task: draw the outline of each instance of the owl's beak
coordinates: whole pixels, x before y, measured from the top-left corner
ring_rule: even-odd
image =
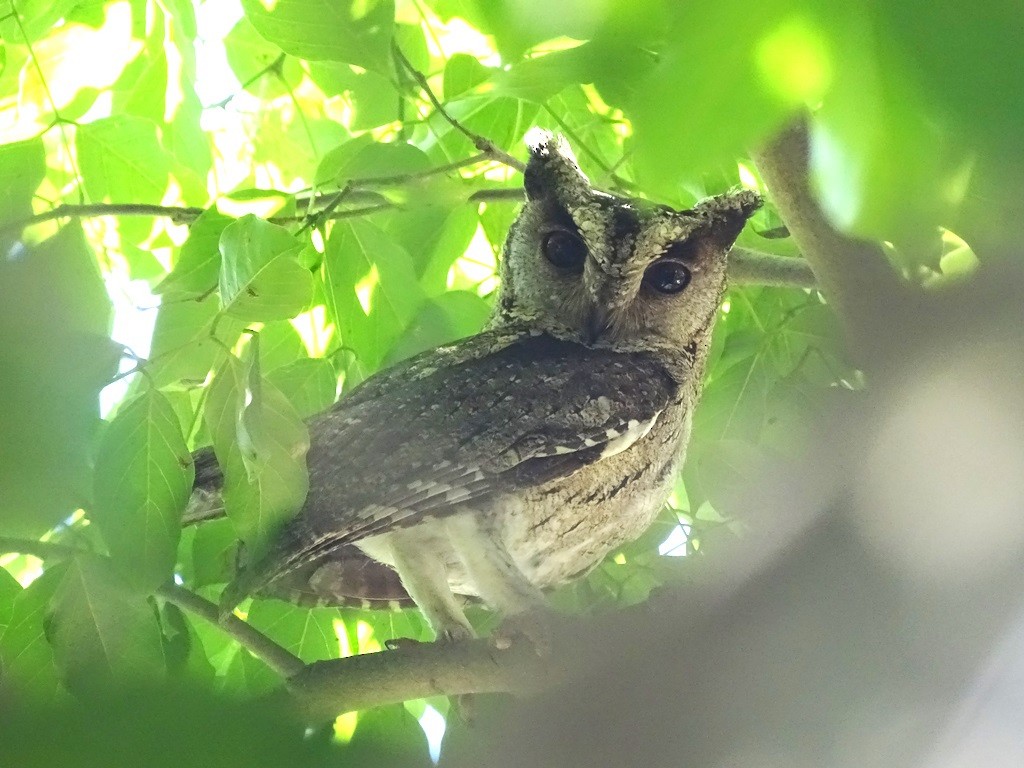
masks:
[[[611,316],[605,307],[599,306],[592,306],[586,318],[584,325],[584,339],[587,344],[593,344],[600,339],[609,328],[611,324]]]

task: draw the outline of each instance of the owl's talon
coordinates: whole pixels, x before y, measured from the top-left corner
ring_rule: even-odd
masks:
[[[525,640],[531,644],[538,656],[550,656],[552,645],[552,630],[549,615],[544,611],[512,615],[506,618],[493,633],[491,637],[491,643],[498,650],[508,650],[515,642]]]
[[[455,625],[447,627],[437,633],[436,642],[455,643],[471,640],[475,638],[475,634],[471,628],[456,623]]]
[[[423,644],[422,642],[413,638],[399,637],[397,638],[391,638],[384,640],[384,645],[385,649],[393,651],[398,650],[402,650],[408,648],[412,648]]]

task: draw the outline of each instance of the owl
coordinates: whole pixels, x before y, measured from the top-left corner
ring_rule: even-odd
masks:
[[[506,617],[528,616],[545,606],[545,591],[586,574],[614,549],[640,535],[660,512],[683,459],[717,312],[726,283],[726,256],[747,219],[761,204],[756,193],[741,191],[710,198],[685,211],[597,191],[582,173],[563,138],[537,130],[528,136],[529,158],[524,174],[525,202],[507,237],[500,265],[500,286],[489,325],[478,335],[422,353],[368,379],[309,423],[309,492],[302,508],[282,530],[266,556],[244,566],[222,594],[221,609],[227,612],[246,596],[285,583],[299,572],[320,592],[370,600],[412,599],[440,638],[454,640],[474,636],[463,609],[466,597],[478,599]],[[214,495],[222,479],[210,454],[197,463],[197,495]]]

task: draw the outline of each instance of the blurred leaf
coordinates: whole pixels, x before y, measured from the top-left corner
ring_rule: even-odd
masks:
[[[221,266],[221,257],[219,249],[220,236],[225,228],[235,220],[222,214],[215,207],[204,211],[189,227],[189,237],[182,246],[172,271],[156,288],[154,292],[160,294],[173,290],[187,294],[205,295],[218,284]]]
[[[37,41],[55,24],[69,13],[75,6],[80,4],[80,0],[22,0],[17,3],[16,11],[12,8],[9,13],[6,9],[7,4],[0,6],[0,10],[4,10],[4,15],[0,22],[0,39],[11,41],[24,39],[23,34],[29,42]],[[13,18],[14,12],[19,16],[16,22]]]
[[[457,53],[449,58],[445,66],[443,78],[443,93],[445,100],[450,100],[472,89],[489,78],[491,74],[491,70],[483,65],[476,57],[467,54]]]
[[[446,111],[468,130],[489,140],[501,147],[511,146],[524,135],[537,109],[537,105],[528,105],[509,97],[488,94],[484,95],[469,95],[446,104]],[[439,164],[471,155],[477,151],[471,140],[460,131],[454,129],[437,111],[431,113],[428,122],[430,133],[422,145],[433,161]]]
[[[850,12],[845,48],[837,61],[836,86],[815,115],[812,144],[812,173],[826,210],[839,227],[861,237],[905,243],[917,251],[965,197],[975,147],[958,146],[948,124],[934,106],[926,103],[914,62],[893,49],[886,36],[880,35]]]
[[[72,513],[89,498],[91,483],[87,461],[93,436],[98,425],[98,391],[110,381],[121,351],[108,337],[111,308],[91,250],[78,224],[69,224],[47,241],[33,247],[19,246],[13,258],[0,259],[0,393],[0,503],[0,526],[7,535],[37,537]]]
[[[295,258],[303,246],[285,229],[249,214],[226,226],[220,237],[221,266],[220,273],[220,293],[222,305],[227,313],[248,321],[284,319],[292,317],[306,308],[312,299],[312,276]]]
[[[361,3],[354,0],[281,0],[269,5],[257,0],[242,0],[242,5],[247,17],[260,34],[286,52],[309,60],[329,60],[358,65],[365,68],[384,72],[388,71],[390,62],[389,51],[394,23],[394,0],[367,0]]]
[[[39,138],[26,141],[0,145],[0,225],[30,217],[33,213],[32,204],[33,196],[45,176],[45,152],[43,143]],[[7,235],[0,239],[0,249],[5,252],[8,248]]]
[[[130,589],[113,571],[109,562],[96,556],[82,555],[49,570],[44,577],[59,580],[53,595],[47,631],[62,678],[71,691],[81,694],[96,694],[109,689],[113,683],[135,684],[162,679],[165,673],[163,650],[155,615],[144,594]]]
[[[357,765],[370,765],[378,761],[385,750],[389,761],[394,765],[409,768],[420,766],[428,768],[434,765],[428,754],[426,738],[420,725],[402,705],[392,705],[361,712],[355,732],[346,749],[345,757]]]
[[[4,631],[10,622],[14,606],[14,602],[21,594],[23,590],[18,581],[5,568],[0,568],[0,638],[2,638]]]
[[[81,126],[76,130],[76,145],[80,171],[87,191],[93,201],[126,202],[160,204],[168,185],[171,160],[158,142],[155,124],[145,119],[131,115],[116,115]]]
[[[722,162],[732,162],[768,135],[800,104],[821,97],[830,83],[834,52],[809,3],[775,0],[752,5],[741,0],[727,0],[712,4],[679,4],[669,36],[670,43],[659,62],[639,84],[628,112],[635,126],[636,169],[651,193],[673,197],[680,181]],[[604,65],[611,70],[614,59]]]
[[[182,574],[188,584],[193,587],[227,583],[237,570],[236,560],[238,539],[231,521],[225,518],[215,520],[208,521],[197,527],[192,544],[191,551],[192,568],[190,572]]]
[[[95,469],[95,500],[89,516],[101,530],[115,563],[127,580],[142,591],[153,591],[172,576],[181,529],[181,515],[192,489],[194,469],[175,414],[169,402],[158,390],[152,389],[123,406],[104,432],[99,446]]]
[[[114,98],[113,111],[118,114],[127,113],[159,123],[163,121],[166,106],[165,102],[168,83],[168,68],[161,38],[151,38],[142,50],[125,68],[112,89]]]
[[[569,85],[592,82],[600,70],[590,57],[590,44],[580,46],[554,52],[518,62],[496,76],[495,93],[536,102],[543,103]]]
[[[342,335],[342,343],[353,350],[361,364],[368,371],[376,370],[391,347],[412,319],[425,298],[420,288],[409,255],[379,228],[367,221],[355,219],[336,223],[328,242],[323,267],[328,293],[328,308]]]
[[[232,768],[243,765],[253,768],[302,768],[346,765],[342,746],[306,737],[307,726],[287,704],[267,701],[246,702],[188,685],[138,685],[108,691],[106,695],[83,702],[70,701],[51,707],[17,706],[0,722],[0,741],[5,745],[5,759],[21,768],[46,768],[67,763],[71,755],[75,766],[83,768],[111,768],[115,766],[147,766],[151,768],[175,768],[193,763],[200,754],[203,768]],[[387,753],[382,747],[373,764],[384,764]]]
[[[57,581],[44,575],[24,589],[19,591],[8,608],[7,625],[0,633],[0,691],[17,696],[22,701],[51,701],[62,692],[52,649],[47,639],[45,625],[50,603]]]

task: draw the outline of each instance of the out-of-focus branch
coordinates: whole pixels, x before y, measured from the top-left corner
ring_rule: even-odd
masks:
[[[879,244],[850,237],[839,231],[828,219],[812,193],[809,183],[809,140],[807,118],[802,116],[754,155],[757,166],[782,219],[814,274],[826,299],[834,308],[844,326],[855,358],[863,358],[877,334],[887,330],[877,327],[879,319],[887,315],[882,311],[910,298],[910,291],[890,265]]]
[[[818,285],[814,273],[805,259],[779,256],[741,247],[734,247],[729,255],[728,270],[728,278],[730,283],[739,285],[750,284],[783,287],[813,288]]]

